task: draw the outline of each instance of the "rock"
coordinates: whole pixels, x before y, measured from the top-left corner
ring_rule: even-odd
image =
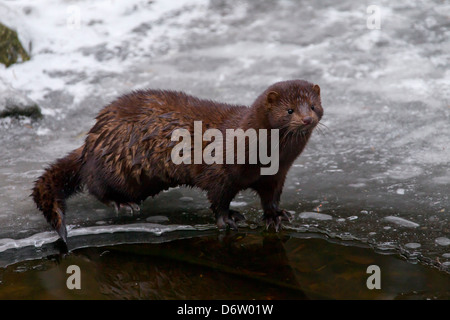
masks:
[[[31,58],[23,47],[18,37],[17,32],[11,29],[0,23],[0,63],[4,64],[7,67],[17,62],[22,62],[26,61]]]
[[[30,99],[23,93],[13,88],[4,82],[0,78],[0,118],[9,117],[7,116],[14,117],[24,116],[36,119],[41,118],[42,114],[40,109],[36,102]]]

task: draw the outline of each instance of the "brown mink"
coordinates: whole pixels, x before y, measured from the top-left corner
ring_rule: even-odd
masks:
[[[197,187],[206,191],[219,228],[229,227],[236,229],[236,222],[244,218],[239,212],[230,209],[230,203],[239,191],[250,188],[257,192],[260,197],[267,227],[273,226],[278,232],[282,220],[289,220],[290,214],[278,207],[286,175],[294,160],[300,155],[323,114],[319,86],[302,80],[292,80],[275,83],[265,90],[250,107],[226,104],[197,98],[181,92],[158,90],[139,90],[122,96],[101,110],[96,119],[96,123],[87,134],[84,145],[73,151],[47,168],[43,175],[36,180],[32,195],[36,205],[63,240],[68,241],[65,223],[65,199],[85,187],[100,201],[117,209],[123,207],[139,210],[139,204],[149,196],[153,196],[170,187],[181,186]],[[202,130],[213,128],[225,133],[227,129],[269,129],[279,129],[279,168],[275,175],[262,175],[259,169],[264,166],[259,161],[255,164],[184,164],[175,164],[171,159],[171,152],[175,143],[170,137],[175,129],[183,128],[194,134],[194,121],[202,121]],[[202,148],[208,145],[202,140]]]

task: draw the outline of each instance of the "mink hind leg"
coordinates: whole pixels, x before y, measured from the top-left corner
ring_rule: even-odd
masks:
[[[121,209],[125,208],[133,214],[140,211],[140,203],[151,194],[153,190],[138,185],[133,181],[124,181],[120,183],[116,181],[111,181],[106,175],[102,175],[100,170],[96,172],[98,173],[89,175],[86,180],[86,186],[90,194],[106,205],[115,209],[117,215]],[[153,192],[155,194],[159,192],[159,189]]]
[[[135,204],[137,203],[124,193],[119,190],[122,188],[118,188],[111,185],[106,181],[102,181],[94,179],[86,184],[89,192],[92,195],[107,206],[111,207],[115,209],[117,214],[121,208],[127,207],[131,207],[132,211],[134,211],[130,204]]]

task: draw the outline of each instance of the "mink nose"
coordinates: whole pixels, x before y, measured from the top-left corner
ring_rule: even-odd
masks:
[[[311,124],[313,120],[312,117],[308,116],[302,119],[302,120],[305,125],[307,125]]]

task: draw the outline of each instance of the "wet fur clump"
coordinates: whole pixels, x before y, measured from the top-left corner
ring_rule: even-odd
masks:
[[[161,90],[141,90],[122,96],[101,110],[96,118],[96,122],[87,135],[84,145],[54,163],[36,180],[32,195],[37,206],[65,242],[67,238],[65,223],[65,199],[81,190],[83,186],[100,201],[117,209],[125,206],[138,211],[140,202],[170,187],[181,186],[197,187],[207,192],[218,226],[236,228],[236,222],[245,218],[240,213],[229,208],[231,201],[239,191],[250,188],[260,196],[266,224],[278,230],[282,221],[290,218],[289,213],[279,208],[280,197],[288,170],[307,144],[313,130],[323,116],[319,86],[302,80],[292,80],[273,84],[260,95],[250,107],[221,103],[197,98],[181,92]],[[203,130],[215,128],[225,133],[226,129],[279,129],[280,142],[279,169],[275,175],[260,175],[261,164],[175,164],[171,159],[171,151],[176,142],[170,140],[174,129],[185,129],[194,133],[194,121],[203,121]]]

